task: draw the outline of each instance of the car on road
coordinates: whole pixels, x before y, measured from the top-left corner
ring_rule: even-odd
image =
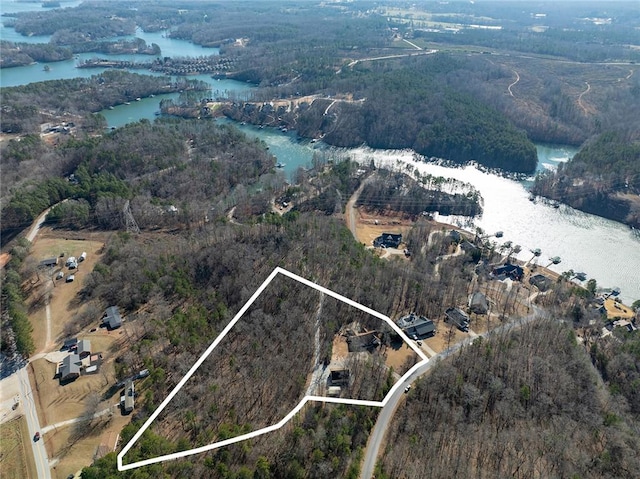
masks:
[[[405,387],[404,392],[406,394],[410,391],[412,386],[410,385],[409,385]]]
[[[40,437],[40,433],[39,431],[35,433],[33,440],[35,442],[39,441]]]

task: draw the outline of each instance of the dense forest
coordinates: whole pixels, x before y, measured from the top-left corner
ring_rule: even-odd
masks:
[[[438,365],[406,395],[392,425],[375,477],[539,477],[630,478],[638,476],[640,349],[636,332],[616,330],[607,338],[600,337],[606,323],[595,305],[593,290],[567,281],[571,274],[560,275],[543,295],[526,283],[504,284],[489,275],[507,249],[480,237],[458,249],[457,239],[423,213],[481,214],[483,201],[472,187],[412,172],[413,176],[363,166],[325,151],[315,153],[311,168],[297,170],[290,185],[263,143],[208,119],[161,118],[107,131],[100,109],[162,93],[183,91],[179,99],[160,103],[171,110],[203,109],[211,90],[202,82],[110,70],[87,79],[41,82],[2,90],[2,132],[12,134],[0,147],[3,246],[49,207],[46,225],[66,231],[109,231],[101,261],[86,276],[76,300],[87,309],[66,322],[64,335],[72,338],[95,326],[94,312],[116,304],[126,318],[126,346],[111,350],[118,381],[148,368],[150,375],[136,383],[136,409],[120,437],[122,446],[129,440],[277,265],[395,319],[412,310],[432,319],[449,343],[457,334],[443,322],[448,307],[466,307],[470,292],[487,291],[496,322],[545,308],[552,317],[477,340]],[[223,113],[236,120],[297,130],[298,135],[335,145],[410,148],[423,155],[527,174],[536,169],[535,140],[585,145],[572,161],[536,179],[534,192],[640,227],[640,157],[637,121],[640,85],[637,50],[629,47],[639,14],[625,3],[607,4],[606,19],[601,5],[538,4],[535,11],[518,2],[408,4],[368,2],[211,2],[161,0],[141,3],[96,1],[71,9],[24,13],[4,20],[24,34],[53,35],[49,45],[2,44],[4,62],[48,61],[75,51],[107,51],[132,47],[157,56],[158,48],[135,39],[114,44],[113,36],[133,35],[137,27],[221,49],[227,69],[221,75],[256,84],[251,102],[228,97]],[[313,369],[331,363],[334,337],[355,324],[378,330],[378,320],[281,276],[261,296],[211,357],[125,458],[125,464],[240,435],[279,420],[307,393]],[[118,474],[113,452],[83,470],[82,478],[356,478],[378,409],[311,403],[280,430],[239,444],[178,460]],[[2,354],[18,359],[33,352],[25,279],[38,273],[26,240],[13,241],[10,261],[2,271]],[[370,213],[405,215],[416,221],[402,239],[411,254],[384,258],[355,240],[344,224],[345,204],[360,189],[359,207]],[[357,377],[340,394],[379,401],[415,357],[394,371],[386,366],[385,349],[395,338],[381,327],[382,346],[347,364]],[[102,421],[73,429],[77,437],[101,433]],[[472,314],[471,327],[480,332],[490,320]],[[112,402],[121,389],[114,385],[101,399]],[[161,59],[154,64],[181,65],[190,60]],[[277,205],[294,204],[286,214]]]
[[[354,241],[346,228],[333,217],[304,213],[282,225],[260,224],[251,227],[217,223],[200,226],[190,237],[139,241],[134,236],[122,235],[108,245],[106,261],[91,274],[82,293],[85,302],[115,302],[133,314],[131,324],[137,335],[130,350],[123,351],[118,364],[123,378],[144,365],[152,369],[152,374],[139,389],[141,408],[135,419],[142,420],[152,411],[216,334],[249,297],[275,265],[281,265],[379,311],[405,310],[415,306],[432,311],[435,317],[447,298],[458,297],[463,302],[467,292],[464,280],[452,283],[452,288],[429,288],[430,277],[413,278],[403,273],[405,266],[381,261]],[[270,436],[188,460],[148,468],[147,473],[162,471],[171,476],[186,467],[192,477],[246,477],[235,475],[248,468],[253,475],[260,456],[268,457],[270,477],[343,477],[366,440],[366,434],[377,411],[364,408],[309,406],[293,424]],[[206,371],[200,381],[186,383],[184,401],[199,403],[217,395],[262,398],[263,413],[272,415],[269,398],[277,389],[281,401],[297,401],[296,388],[280,387],[280,373],[259,374],[272,364],[276,371],[293,371],[292,367],[277,366],[280,355],[308,358],[309,331],[299,325],[305,315],[314,314],[320,303],[319,294],[301,292],[295,284],[285,282],[266,294],[235,337],[243,342],[252,335],[252,322],[270,341],[259,341],[266,353],[278,345],[286,344],[287,352],[283,350],[267,362],[254,363],[260,381],[238,381],[243,376],[231,375],[235,380],[215,388]],[[201,440],[211,437],[212,428],[223,419],[226,438],[246,431],[242,404],[236,404],[233,417],[228,410],[214,408],[208,402],[205,407],[194,407],[195,417],[184,417],[185,408],[175,412],[181,430]],[[158,433],[147,435],[132,453],[131,459],[170,452],[185,447],[184,440],[179,444],[160,439]],[[320,337],[329,338],[343,322],[353,318],[342,306],[327,299],[322,306],[322,320],[330,329]],[[241,356],[236,356],[235,365],[224,360],[214,369],[240,366]],[[256,390],[266,381],[274,381],[265,394],[256,396]],[[297,467],[301,471],[294,474],[284,472]],[[208,394],[196,393],[201,388],[208,390]],[[130,438],[129,429],[122,434]],[[243,374],[253,374],[251,368]],[[386,384],[386,372],[381,379]],[[291,340],[301,334],[300,340]]]
[[[68,45],[62,46],[50,43],[17,43],[5,41],[1,41],[2,58],[0,58],[0,68],[6,68],[27,65],[36,62],[54,62],[72,59],[74,53],[97,52],[108,54],[132,54],[136,53],[140,54],[159,55],[161,50],[157,44],[147,45],[145,41],[139,38],[131,40],[123,40],[116,42],[102,41],[83,42],[79,45]]]
[[[545,320],[484,340],[476,341],[449,361],[441,363],[428,377],[418,382],[396,416],[389,442],[376,477],[436,478],[479,477],[550,478],[559,477],[608,478],[636,478],[639,465],[636,451],[640,445],[637,424],[637,404],[628,406],[616,387],[613,396],[602,383],[583,348],[577,343],[573,330],[556,320]],[[638,360],[637,352],[634,359],[627,355],[636,377]],[[636,343],[629,343],[623,350],[628,350]]]
[[[2,56],[0,59],[0,68],[4,68],[23,65],[27,65],[37,61],[48,62],[67,60],[72,58],[73,54],[71,49],[64,47],[48,44],[15,43],[2,40],[0,43],[0,48],[2,52]]]
[[[362,207],[366,210],[380,214],[391,211],[404,213],[408,216],[415,218],[426,212],[431,213],[436,211],[444,215],[460,215],[472,217],[482,213],[481,199],[480,194],[470,186],[468,192],[464,193],[464,185],[455,184],[447,189],[456,190],[460,187],[461,192],[451,194],[442,191],[448,182],[442,177],[437,178],[430,175],[425,175],[417,180],[412,179],[403,174],[381,171],[372,181],[367,181],[358,199],[357,205]]]
[[[428,157],[444,158],[460,163],[474,161],[488,167],[517,172],[533,172],[537,161],[534,145],[527,139],[525,132],[519,130],[499,112],[467,94],[454,90],[450,79],[468,72],[469,65],[448,55],[433,55],[405,61],[391,69],[385,64],[381,66],[355,68],[326,88],[347,91],[360,101],[323,102],[288,112],[283,121],[291,120],[288,126],[298,129],[302,136],[322,137],[325,142],[338,146],[358,146],[364,142],[371,147],[395,149],[410,148]],[[267,105],[257,110],[254,104],[235,104],[226,112],[231,118],[261,123],[271,115]],[[296,87],[305,92],[312,91],[312,85],[319,80],[303,80]],[[476,67],[473,77],[486,77],[487,73]],[[503,76],[498,69],[488,73]]]
[[[145,120],[100,136],[83,139],[70,138],[54,149],[35,136],[27,136],[22,142],[12,141],[3,149],[3,169],[15,172],[4,177],[5,194],[10,197],[2,211],[3,236],[28,224],[45,209],[66,199],[72,199],[54,208],[50,220],[64,226],[79,229],[91,226],[106,228],[119,228],[122,223],[122,210],[125,200],[130,199],[140,227],[147,228],[203,221],[212,205],[219,207],[218,214],[236,202],[246,201],[246,188],[275,167],[275,161],[261,143],[247,138],[234,127],[167,119],[154,125]],[[23,168],[41,170],[37,176],[32,173],[26,182],[21,175]],[[282,179],[263,177],[264,186],[281,184]],[[171,205],[180,205],[178,215],[167,211]]]
[[[224,75],[261,85],[255,99],[262,100],[309,94],[354,96],[363,103],[338,102],[327,115],[313,107],[301,113],[291,125],[307,137],[322,135],[327,143],[348,147],[363,143],[382,148],[413,148],[427,156],[445,157],[460,162],[473,160],[492,168],[531,173],[535,159],[533,148],[519,129],[523,129],[531,140],[579,145],[591,136],[606,130],[616,131],[633,121],[638,99],[633,93],[638,76],[620,64],[606,66],[608,78],[602,77],[603,69],[591,71],[585,61],[634,61],[627,40],[634,16],[619,14],[618,8],[610,9],[599,25],[592,9],[573,10],[568,18],[564,6],[545,4],[540,12],[527,12],[511,5],[432,5],[427,9],[359,3],[347,6],[295,4],[284,10],[269,2],[247,6],[182,2],[179,8],[169,3],[144,4],[133,10],[125,3],[95,2],[72,9],[52,41],[61,44],[71,44],[58,38],[74,34],[74,26],[82,16],[82,31],[91,31],[90,38],[83,38],[84,49],[131,23],[150,31],[167,30],[170,35],[205,45],[218,45],[234,69]],[[48,33],[61,15],[61,11],[22,13],[12,20],[19,31],[37,34]],[[592,86],[586,102],[576,102],[583,81]],[[431,47],[448,52],[433,60],[422,54]],[[496,29],[467,28],[468,24],[502,28]],[[366,63],[366,58],[400,57]],[[407,37],[416,49],[400,39]],[[516,75],[517,90],[511,90]]]

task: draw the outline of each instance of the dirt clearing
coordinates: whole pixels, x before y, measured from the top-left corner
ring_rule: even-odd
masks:
[[[414,221],[398,216],[384,216],[366,213],[362,208],[357,208],[355,212],[357,240],[363,243],[367,246],[372,246],[373,240],[384,233],[398,233],[406,235],[413,225]]]
[[[85,238],[77,233],[61,230],[42,229],[31,249],[29,260],[34,266],[47,258],[58,258],[58,264],[51,268],[37,270],[32,277],[30,288],[29,306],[31,311],[30,318],[34,329],[33,338],[38,352],[59,349],[58,343],[63,340],[65,325],[76,314],[82,310],[82,305],[74,302],[86,276],[91,272],[102,256],[104,234],[90,234]],[[83,252],[87,255],[85,260],[77,263],[77,268],[70,269],[64,265],[69,256],[79,257]],[[66,281],[70,274],[75,278],[71,283]],[[63,279],[55,279],[61,271],[63,275]],[[49,314],[47,315],[46,303],[49,303]]]

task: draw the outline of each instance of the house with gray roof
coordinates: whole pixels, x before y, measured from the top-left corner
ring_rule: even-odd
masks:
[[[465,312],[458,308],[448,308],[445,312],[445,322],[449,322],[453,324],[460,330],[464,332],[469,332],[469,316]]]
[[[59,368],[60,382],[67,382],[72,381],[76,379],[80,376],[80,368],[81,362],[80,357],[76,354],[70,354],[64,358]]]
[[[486,296],[478,291],[473,293],[469,296],[469,300],[468,305],[470,311],[477,314],[487,314],[489,306]]]
[[[103,319],[103,323],[111,330],[119,328],[122,324],[122,319],[117,306],[111,306],[106,309],[106,314]]]
[[[397,321],[397,324],[407,336],[415,340],[422,339],[435,335],[436,329],[433,321],[423,316],[419,316],[412,312],[408,315],[401,318]]]
[[[84,339],[79,341],[78,342],[76,351],[80,359],[85,358],[85,357],[90,355],[91,353],[91,344],[89,340]]]

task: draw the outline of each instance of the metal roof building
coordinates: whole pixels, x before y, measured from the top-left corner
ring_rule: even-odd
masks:
[[[109,306],[106,311],[106,316],[103,320],[103,323],[107,325],[110,329],[114,329],[119,328],[122,324],[122,319],[117,306]]]
[[[62,382],[69,381],[76,379],[80,374],[80,357],[76,354],[70,354],[64,358],[61,366],[60,367],[60,379]]]

